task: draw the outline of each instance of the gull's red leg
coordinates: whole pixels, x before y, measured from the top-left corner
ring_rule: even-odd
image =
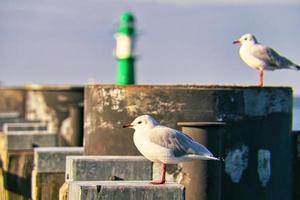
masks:
[[[263,79],[264,73],[262,68],[260,68],[259,71],[259,79],[260,83],[259,81],[259,87],[263,87],[264,83],[263,81],[265,81]]]
[[[161,171],[162,175],[161,173],[161,179],[160,180],[149,182],[152,184],[164,184],[166,180],[165,181],[166,168],[166,164],[162,163],[162,173]]]

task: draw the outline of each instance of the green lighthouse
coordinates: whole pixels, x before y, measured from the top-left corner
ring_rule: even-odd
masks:
[[[120,85],[135,84],[135,78],[134,65],[135,59],[134,55],[135,29],[135,20],[134,15],[130,12],[126,12],[122,13],[119,19],[119,27],[115,36],[116,43],[115,54],[117,62],[117,75],[116,84]]]

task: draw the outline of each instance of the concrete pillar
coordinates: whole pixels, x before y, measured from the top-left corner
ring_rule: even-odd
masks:
[[[56,146],[56,134],[44,133],[40,134],[36,133],[14,133],[0,134],[0,155],[1,159],[0,180],[0,199],[11,200],[9,199],[19,200],[23,200],[31,198],[31,174],[33,166],[33,146],[42,146],[40,147]]]
[[[99,199],[104,200],[117,199],[140,200],[151,200],[155,199],[160,200],[170,199],[175,200],[185,200],[185,195],[184,186],[177,184],[173,183],[169,183],[161,185],[153,185],[148,182],[140,181],[78,181],[70,183],[69,194],[69,200],[94,200]]]
[[[59,189],[65,181],[65,170],[66,156],[75,155],[83,155],[83,147],[39,147],[34,149],[34,167],[32,173],[32,192],[31,192],[33,200],[57,200],[59,196]]]
[[[62,121],[62,124],[59,133],[60,137],[60,144],[64,145],[65,146],[82,146],[83,144],[83,105],[78,105],[74,104],[76,105],[69,105],[68,110],[69,114],[67,118],[66,119]]]
[[[293,131],[292,137],[293,143],[293,179],[294,177],[293,181],[294,185],[293,184],[294,195],[294,199],[300,199],[300,193],[299,189],[300,185],[300,130],[296,131]]]
[[[70,108],[72,106],[82,106],[84,93],[83,87],[57,86],[52,87],[50,86],[37,86],[33,85],[25,88],[26,95],[25,104],[25,118],[32,120],[39,120],[43,122],[47,122],[48,128],[49,131],[57,134],[59,139],[58,142],[60,146],[74,146],[74,140],[68,141],[69,138],[74,138],[73,134],[78,134],[82,136],[81,130],[74,129],[74,120],[80,125],[84,119],[80,118],[75,119],[72,117],[82,117],[82,116],[74,114]],[[76,144],[75,146],[81,146],[81,144]]]
[[[222,200],[222,167],[223,161],[194,161],[192,162],[180,163],[179,165],[181,169],[182,179],[180,183],[184,185],[186,189],[186,200]],[[182,127],[182,131],[188,135],[201,144],[207,147],[214,155],[218,157],[222,157],[224,153],[223,144],[222,144],[225,131],[225,123],[219,122],[179,122],[178,125]]]

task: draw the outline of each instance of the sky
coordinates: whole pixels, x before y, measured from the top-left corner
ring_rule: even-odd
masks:
[[[199,84],[208,85],[212,84],[239,85],[256,85],[258,81],[258,71],[251,69],[242,62],[238,53],[240,47],[231,42],[245,33],[253,33],[260,42],[271,46],[295,62],[300,64],[299,46],[300,42],[300,2],[295,0],[280,1],[262,0],[243,1],[234,0],[230,1],[220,0],[189,0],[185,1],[173,0],[84,0],[0,0],[0,81],[5,85],[20,85],[29,83],[42,84],[86,84],[89,80],[101,84],[114,83],[116,74],[116,61],[113,55],[114,45],[114,34],[118,26],[118,17],[124,11],[131,11],[136,15],[138,33],[136,55],[137,53],[136,71],[137,83],[142,84]],[[300,88],[299,83],[300,71],[286,70],[265,73],[265,84],[272,86],[292,86],[295,94],[300,96]]]

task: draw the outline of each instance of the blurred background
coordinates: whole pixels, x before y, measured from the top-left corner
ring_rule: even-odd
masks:
[[[88,82],[105,83],[114,83],[116,74],[116,61],[113,54],[115,46],[114,35],[118,26],[118,17],[124,10],[132,11],[136,16],[138,32],[136,52],[137,56],[136,75],[138,84],[214,84],[237,85],[256,85],[258,81],[258,72],[245,65],[241,60],[238,53],[239,47],[232,44],[232,41],[249,32],[254,34],[260,42],[271,46],[295,62],[300,63],[299,45],[300,41],[300,2],[296,0],[275,1],[267,0],[238,1],[214,0],[133,0],[129,1],[115,0],[46,0],[42,1],[30,0],[0,0],[0,78],[1,84],[7,86],[31,83],[40,84],[84,84]],[[300,72],[289,70],[284,70],[273,72],[265,72],[265,84],[272,86],[293,86],[295,96],[300,96],[300,88],[299,84]],[[296,99],[294,106],[294,129],[300,129],[300,98]]]

